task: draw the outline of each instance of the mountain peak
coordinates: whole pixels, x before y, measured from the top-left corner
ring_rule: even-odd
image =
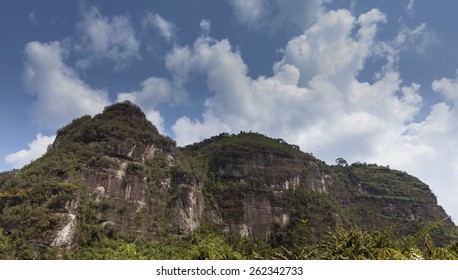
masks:
[[[98,114],[93,117],[87,115],[73,120],[71,123],[57,131],[57,137],[55,142],[58,146],[62,141],[68,140],[74,142],[82,142],[86,143],[115,141],[116,142],[129,140],[133,142],[147,143],[162,141],[164,137],[160,135],[156,127],[151,122],[147,120],[145,115],[139,107],[129,101],[106,106],[102,114]]]
[[[53,149],[63,149],[63,151],[69,151],[74,152],[78,150],[80,155],[86,155],[88,151],[108,156],[121,157],[126,157],[137,160],[141,160],[143,153],[152,147],[169,150],[175,149],[176,145],[173,140],[160,134],[157,129],[146,117],[140,108],[128,101],[117,103],[106,107],[103,112],[92,117],[87,115],[73,120],[70,124],[58,130],[56,139],[52,145]]]
[[[129,101],[123,101],[123,102],[110,105],[104,108],[104,110],[100,117],[105,119],[108,118],[120,118],[118,117],[126,118],[130,118],[140,122],[145,122],[147,121],[146,116],[139,106],[136,105]]]

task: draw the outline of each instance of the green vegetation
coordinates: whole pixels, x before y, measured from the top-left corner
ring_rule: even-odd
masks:
[[[54,143],[44,156],[21,169],[0,173],[0,259],[458,259],[458,231],[441,207],[427,185],[407,173],[376,165],[356,163],[349,165],[345,159],[337,158],[335,166],[330,166],[280,139],[272,139],[257,133],[224,134],[178,149],[173,140],[160,135],[138,107],[129,102],[108,106],[101,115],[79,117],[60,130]],[[68,222],[65,217],[70,213],[76,217],[76,230],[71,246],[50,247],[59,232]],[[241,237],[241,228],[250,233],[249,237]]]
[[[117,259],[127,260],[162,259],[198,260],[209,259],[215,260],[264,259],[288,259],[311,260],[317,259],[348,260],[370,259],[375,260],[416,260],[420,259],[443,260],[458,260],[458,245],[455,241],[444,247],[436,247],[428,233],[431,228],[421,231],[416,235],[395,239],[392,234],[392,228],[370,232],[364,231],[357,227],[352,227],[348,229],[339,228],[334,231],[330,231],[315,245],[307,245],[294,243],[288,246],[275,246],[268,242],[255,239],[248,239],[232,234],[225,234],[214,231],[202,231],[194,233],[183,238],[170,237],[161,241],[152,241],[136,238],[109,236],[93,228],[89,240],[87,238],[77,250],[58,250],[54,248],[45,246],[41,247],[39,251],[33,251],[30,244],[16,234],[9,234],[0,228],[0,259],[102,259],[106,260]]]
[[[418,231],[429,223],[442,220],[448,218],[443,209],[437,205],[437,200],[427,185],[407,173],[372,164],[355,163],[347,166],[339,165],[333,167],[334,176],[336,180],[332,190],[334,198],[339,201],[342,206],[343,215],[347,217],[351,225],[356,225],[367,230],[394,227],[394,236],[399,237],[409,235]],[[451,240],[456,240],[458,236],[457,228],[450,219],[446,219],[442,226],[429,234],[443,247]]]

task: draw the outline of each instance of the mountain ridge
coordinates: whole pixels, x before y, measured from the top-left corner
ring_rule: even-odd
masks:
[[[28,250],[40,254],[45,250],[63,249],[76,250],[104,237],[143,238],[149,240],[161,240],[170,236],[185,237],[201,229],[212,228],[219,232],[232,232],[244,238],[258,238],[276,246],[287,246],[302,242],[317,243],[329,230],[356,225],[367,230],[378,230],[395,225],[394,234],[398,236],[413,234],[429,223],[448,217],[427,185],[407,173],[372,164],[341,164],[330,166],[281,139],[273,139],[254,132],[242,132],[236,135],[224,133],[185,147],[177,147],[175,141],[159,134],[157,128],[148,121],[139,107],[129,102],[107,106],[101,115],[80,117],[58,131],[56,139],[44,156],[23,168],[0,176],[0,228],[4,229],[7,236],[14,236],[29,243]],[[438,244],[445,244],[456,237],[456,226],[449,219],[432,234]]]

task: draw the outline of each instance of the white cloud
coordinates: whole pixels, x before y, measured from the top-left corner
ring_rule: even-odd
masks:
[[[430,186],[439,199],[439,203],[444,206],[449,214],[457,221],[458,211],[455,204],[458,197],[458,179],[455,175],[458,167],[458,125],[455,121],[458,117],[456,92],[458,88],[458,79],[441,78],[432,82],[432,89],[441,94],[450,103],[440,102],[432,106],[426,118],[420,122],[415,122],[409,117],[420,109],[421,100],[417,93],[419,89],[419,85],[414,84],[409,87],[403,88],[404,100],[411,105],[404,107],[407,115],[403,117],[406,121],[404,126],[396,126],[404,130],[392,128],[386,131],[379,140],[376,152],[367,160],[381,164],[388,164],[392,167],[406,171],[418,177]]]
[[[164,102],[170,102],[174,100],[176,102],[181,100],[184,98],[182,93],[179,89],[175,89],[173,85],[167,80],[163,78],[151,77],[142,83],[142,87],[140,91],[136,91],[127,93],[118,93],[117,98],[117,102],[121,102],[125,100],[128,100],[144,108],[153,108]]]
[[[28,144],[28,149],[23,149],[17,152],[5,156],[5,162],[10,165],[14,168],[21,168],[25,165],[38,158],[42,156],[47,150],[48,145],[52,144],[56,136],[44,136],[39,132],[36,137],[32,142]]]
[[[142,82],[140,89],[117,94],[117,101],[129,100],[141,106],[150,120],[164,133],[164,120],[157,108],[160,104],[169,103],[178,104],[186,99],[185,85],[196,76],[203,76],[211,95],[205,102],[205,110],[199,118],[181,117],[173,125],[172,130],[179,145],[188,144],[222,132],[257,131],[273,137],[280,137],[329,162],[343,156],[348,162],[361,161],[374,162],[407,171],[430,184],[447,210],[452,209],[458,195],[458,180],[455,175],[458,171],[458,126],[455,121],[458,117],[458,72],[455,78],[439,78],[432,83],[432,90],[441,94],[446,101],[433,105],[426,119],[417,122],[418,115],[424,103],[419,93],[421,85],[415,83],[405,85],[397,68],[402,51],[413,49],[422,53],[433,37],[424,23],[412,29],[402,25],[398,34],[391,41],[377,41],[378,26],[388,20],[377,8],[356,17],[346,10],[322,12],[323,1],[242,1],[232,0],[235,16],[241,23],[258,30],[272,26],[273,30],[290,25],[302,28],[303,32],[288,42],[283,50],[283,57],[273,65],[273,76],[248,77],[248,68],[241,55],[228,40],[217,40],[209,37],[211,22],[204,20],[200,23],[201,35],[192,45],[182,46],[175,44],[165,58],[166,68],[172,73],[172,79],[151,77]],[[110,103],[107,92],[92,89],[79,78],[76,72],[65,64],[66,49],[58,42],[48,43],[30,42],[25,49],[24,85],[28,91],[37,97],[32,109],[36,121],[48,127],[57,128],[80,115],[97,113]],[[123,68],[133,59],[139,58],[139,45],[128,17],[104,18],[96,8],[86,9],[82,22],[77,26],[82,40],[76,47],[88,59],[79,61],[80,66],[90,66],[94,60],[108,59],[115,61],[117,70]],[[39,133],[28,149],[9,155],[7,160],[11,166],[21,161],[27,163],[46,141]],[[158,15],[150,14],[150,19],[144,24],[152,24],[168,42],[174,41],[176,27]],[[376,57],[386,62],[371,82],[359,81],[357,77],[368,59]],[[410,1],[407,7],[412,10],[414,1]],[[449,214],[458,217],[457,209]]]
[[[451,101],[455,104],[458,104],[458,71],[457,69],[455,79],[443,78],[439,80],[435,80],[432,84],[432,89],[436,92],[438,92],[442,94],[447,100]]]
[[[356,19],[348,11],[341,10],[330,12],[323,16],[302,35],[292,39],[285,49],[283,59],[273,66],[274,74],[271,78],[262,76],[254,79],[247,76],[247,67],[238,52],[233,49],[227,40],[217,41],[207,37],[198,38],[192,47],[176,47],[169,55],[167,61],[170,70],[182,80],[186,80],[188,74],[198,72],[206,76],[208,89],[215,94],[205,102],[206,110],[201,121],[182,118],[173,129],[176,135],[188,135],[179,131],[186,125],[197,127],[191,140],[210,136],[216,122],[222,128],[233,131],[246,130],[253,130],[284,138],[296,143],[300,143],[305,150],[314,150],[320,146],[319,152],[328,159],[332,158],[340,148],[339,144],[346,143],[350,146],[345,153],[354,157],[376,154],[377,139],[387,131],[403,134],[405,124],[413,119],[419,111],[423,100],[418,93],[420,86],[416,84],[401,87],[402,81],[397,71],[385,71],[383,76],[372,84],[360,82],[355,78],[363,67],[366,59],[373,55],[377,25],[386,21],[385,16],[377,10],[372,10]],[[185,138],[180,136],[177,140],[179,144],[190,143]],[[200,128],[207,123],[211,128],[207,130]]]
[[[252,130],[274,137],[280,137],[331,163],[338,157],[343,157],[350,162],[362,161],[378,163],[406,171],[429,183],[450,214],[458,216],[449,198],[458,198],[458,189],[450,187],[448,182],[458,185],[454,175],[458,169],[458,142],[458,128],[454,121],[458,116],[454,106],[458,99],[458,78],[452,79],[443,78],[433,82],[433,89],[446,97],[452,104],[439,103],[433,106],[428,117],[419,123],[415,122],[423,105],[423,100],[419,93],[421,86],[415,83],[405,86],[396,67],[401,51],[412,48],[426,28],[422,25],[414,29],[402,29],[395,39],[387,42],[379,42],[376,37],[378,26],[386,21],[386,16],[377,10],[372,10],[356,18],[346,10],[327,12],[301,35],[290,40],[285,48],[283,58],[273,65],[273,76],[249,77],[247,67],[240,54],[233,48],[228,40],[217,40],[204,36],[197,39],[193,46],[175,47],[167,57],[167,66],[177,80],[186,81],[191,75],[203,75],[212,94],[205,102],[205,111],[200,118],[194,119],[184,116],[176,121],[172,129],[179,145],[188,144],[224,131],[233,132]],[[359,81],[357,78],[366,61],[377,55],[387,63],[371,83]]]
[[[209,32],[210,34],[211,26],[211,21],[209,20],[205,20],[205,19],[200,22],[200,27],[202,31],[203,35],[208,36]]]
[[[175,104],[179,104],[185,101],[187,96],[186,92],[178,86],[164,78],[150,77],[143,82],[139,91],[130,92],[117,94],[117,102],[128,100],[140,106],[146,113],[147,119],[151,121],[158,129],[160,133],[164,134],[165,130],[164,125],[164,120],[159,111],[155,110],[157,106],[163,103]]]
[[[152,26],[157,29],[167,42],[171,42],[174,39],[176,30],[176,26],[172,23],[166,20],[159,15],[157,14],[147,13],[144,19],[143,20],[143,27]]]
[[[27,91],[36,97],[32,107],[32,113],[35,121],[42,126],[55,129],[60,127],[75,118],[85,114],[95,114],[100,112],[110,103],[107,92],[99,90],[95,90],[91,88],[80,79],[74,70],[65,65],[63,58],[65,51],[58,42],[47,43],[33,42],[29,42],[25,48],[25,57],[23,81]]]
[[[163,117],[161,116],[160,112],[153,109],[149,109],[149,110],[145,112],[146,117],[158,130],[160,134],[165,134],[164,121]]]
[[[207,112],[203,114],[203,122],[196,120],[190,120],[188,117],[184,116],[178,119],[174,125],[172,129],[175,135],[174,139],[179,143],[185,143],[190,144],[202,140],[203,136],[207,137],[216,135],[224,131],[227,132],[232,132],[231,128],[217,117],[214,116]]]
[[[94,7],[87,8],[83,5],[81,9],[81,13],[83,17],[82,21],[77,24],[77,28],[79,35],[79,41],[75,46],[75,51],[80,52],[83,58],[78,61],[78,66],[84,68],[90,66],[93,61],[98,61],[104,59],[108,59],[115,63],[115,69],[119,70],[124,68],[133,60],[140,58],[139,49],[140,43],[136,36],[129,17],[125,16],[117,16],[110,18],[102,16],[98,9]]]
[[[424,53],[427,47],[436,40],[435,35],[428,28],[426,23],[422,23],[414,28],[410,28],[404,25],[401,25],[401,29],[396,38],[395,43],[399,46],[401,50],[413,48],[417,53]]]
[[[458,125],[455,120],[458,118],[458,112],[456,108],[458,99],[454,93],[456,90],[457,79],[440,78],[432,83],[433,90],[442,94],[449,103],[440,102],[432,106],[428,116],[423,121],[416,123],[410,123],[406,125],[406,134],[402,137],[397,137],[403,140],[402,145],[393,145],[392,149],[388,149],[388,144],[385,148],[386,153],[379,153],[379,157],[373,160],[394,162],[393,166],[404,169],[417,176],[424,181],[429,184],[439,199],[439,203],[444,206],[449,214],[451,214],[456,223],[458,215],[458,210],[455,205],[458,198],[458,179],[455,175],[458,170],[458,141]],[[403,162],[398,162],[403,159]]]
[[[183,117],[178,120],[172,128],[175,135],[175,139],[179,144],[190,143],[200,140],[205,137],[209,137],[216,132],[227,131],[232,127],[230,123],[240,123],[237,128],[244,127],[248,127],[249,120],[254,120],[250,114],[257,114],[257,110],[251,110],[252,103],[249,85],[250,79],[246,77],[247,69],[241,58],[239,53],[233,52],[230,43],[226,40],[216,41],[207,37],[200,37],[196,41],[192,49],[185,47],[177,47],[167,56],[167,65],[177,79],[182,80],[187,80],[187,75],[198,73],[207,77],[207,86],[214,95],[205,102],[207,110],[202,117],[202,121],[196,120],[191,120],[187,117]]]
[[[275,0],[275,4],[278,8],[278,13],[274,16],[273,21],[274,26],[278,26],[295,27],[299,30],[302,31],[317,20],[324,12],[323,5],[329,0],[309,0],[311,1],[293,0],[288,1],[280,0]]]
[[[268,9],[266,5],[267,3],[266,1],[258,0],[231,0],[231,4],[234,10],[235,15],[239,22],[253,28],[259,28],[262,23],[262,21],[266,15]]]
[[[361,85],[353,78],[363,66],[364,61],[368,55],[373,42],[377,23],[385,20],[384,15],[374,9],[356,19],[347,11],[341,10],[326,14],[303,34],[289,42],[283,59],[274,65],[274,76],[254,79],[247,76],[247,68],[238,52],[234,51],[227,40],[217,41],[207,37],[197,39],[192,49],[188,47],[177,47],[168,55],[169,69],[183,81],[192,70],[196,70],[207,77],[207,86],[214,94],[211,98],[207,99],[205,105],[207,109],[202,122],[197,120],[182,119],[179,124],[172,128],[176,135],[182,135],[180,131],[185,124],[194,125],[196,129],[192,139],[207,137],[212,129],[198,129],[208,123],[213,129],[213,123],[210,119],[215,118],[231,131],[252,130],[263,132],[274,136],[287,137],[295,143],[298,139],[293,137],[309,130],[317,132],[323,142],[324,130],[333,129],[336,134],[348,133],[348,127],[342,130],[332,123],[343,119],[348,121],[343,125],[348,126],[356,121],[356,116],[366,116],[370,124],[380,117],[374,113],[385,114],[382,110],[396,102],[394,94],[399,88],[398,75],[390,75],[380,82],[373,85],[366,84],[365,89],[368,95],[382,95],[386,91],[387,100],[384,107],[367,105],[366,108],[356,108],[363,103],[357,101],[357,97],[353,96],[353,101],[356,105],[349,102],[349,93],[341,90],[349,90],[353,84]],[[337,135],[329,134],[328,139],[329,146],[335,142],[332,137]],[[358,110],[371,108],[378,111],[367,113]],[[177,143],[183,144],[188,141],[180,136]],[[353,106],[357,113],[347,111],[349,106]],[[357,24],[359,28],[354,36],[352,32]]]
[[[338,81],[345,82],[352,78],[361,70],[374,42],[377,24],[386,20],[384,15],[377,10],[372,10],[356,19],[346,10],[340,10],[336,11],[331,11],[324,15],[303,34],[289,41],[284,51],[284,59],[279,63],[286,64],[292,64],[299,68],[301,75],[299,84],[305,86],[315,75],[322,74],[328,75],[333,81]],[[351,35],[357,24],[359,28],[355,37]]]
[[[261,29],[270,32],[276,32],[282,27],[288,27],[302,31],[312,23],[323,13],[323,9],[322,5],[329,0],[310,0],[312,1],[294,0],[287,1],[279,0],[270,0],[266,1],[258,0],[231,0],[230,3],[233,9],[234,14],[239,23],[245,25],[254,30],[258,30]]]
[[[413,50],[418,53],[421,54],[425,52],[428,46],[435,42],[437,39],[434,33],[428,29],[427,25],[423,23],[414,28],[410,28],[401,23],[400,29],[397,35],[393,40],[386,42],[377,42],[374,47],[374,54],[384,58],[387,62],[385,66],[380,73],[376,73],[376,78],[383,74],[386,71],[394,70],[397,66],[400,58],[401,52],[409,50]]]
[[[415,11],[415,0],[409,0],[409,1],[405,7],[404,8],[406,12],[406,14],[410,17],[414,17]]]
[[[191,67],[196,63],[191,60],[193,59],[190,48],[186,46],[184,47],[174,46],[172,50],[166,55],[166,67],[172,72],[174,80],[177,84],[182,85],[188,81],[188,77],[190,73]]]

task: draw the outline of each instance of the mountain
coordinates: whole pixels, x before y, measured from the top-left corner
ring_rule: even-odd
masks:
[[[235,135],[223,134],[186,147],[182,149],[185,154],[199,163],[207,176],[205,190],[216,200],[223,219],[229,228],[247,236],[253,235],[282,244],[304,238],[312,242],[318,242],[329,229],[356,225],[367,230],[379,229],[395,226],[394,230],[395,236],[403,236],[415,233],[428,223],[445,219],[447,215],[427,185],[407,173],[376,165],[356,163],[348,166],[343,159],[340,165],[330,166],[281,139],[272,139],[256,133],[242,133]],[[447,221],[441,231],[435,234],[438,243],[446,243],[452,236],[446,232],[455,228],[451,221]]]
[[[430,234],[437,244],[446,244],[456,237],[457,228],[449,219],[429,187],[414,177],[403,172],[373,164],[357,163],[349,165],[342,159],[333,167],[281,139],[273,139],[254,132],[242,132],[237,135],[224,133],[185,147],[177,147],[173,140],[160,134],[137,106],[129,102],[110,105],[100,115],[80,117],[58,131],[56,139],[45,155],[21,169],[0,174],[0,246],[18,248],[24,252],[10,256],[20,258],[58,256],[60,250],[74,250],[93,246],[95,240],[106,238],[130,240],[165,240],[169,238],[185,238],[199,231],[210,230],[222,233],[232,233],[242,238],[260,240],[274,246],[291,246],[304,243],[317,244],[329,230],[357,226],[365,230],[379,230],[392,227],[394,236],[414,235],[430,223],[446,220]]]

